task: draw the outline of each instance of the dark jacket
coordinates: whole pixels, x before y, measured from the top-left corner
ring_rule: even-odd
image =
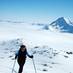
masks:
[[[15,55],[15,60],[17,58],[18,63],[21,64],[19,63],[24,63],[26,59],[26,56],[30,57],[28,58],[33,58],[32,54],[31,56],[30,56],[27,51],[26,48],[24,52],[23,53],[20,49]]]

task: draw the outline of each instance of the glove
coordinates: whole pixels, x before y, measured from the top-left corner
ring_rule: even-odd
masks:
[[[31,55],[30,58],[33,58],[33,55]]]

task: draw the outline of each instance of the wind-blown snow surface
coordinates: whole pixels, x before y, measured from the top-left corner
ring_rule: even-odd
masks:
[[[33,54],[34,56],[34,60],[37,72],[38,73],[46,73],[44,72],[49,73],[73,73],[73,68],[72,70],[73,66],[73,34],[61,33],[55,33],[45,30],[38,30],[40,29],[39,27],[35,27],[35,26],[24,23],[19,23],[21,24],[16,23],[0,22],[0,35],[1,33],[0,38],[0,73],[11,73],[12,71],[12,67],[13,67],[15,51],[19,49],[19,47],[23,42],[27,47],[27,51],[28,49],[29,54]],[[35,73],[33,64],[32,59],[31,59],[27,57],[26,63],[25,64],[23,73]],[[17,61],[15,67],[16,68],[14,68],[17,73],[18,71],[18,66]]]

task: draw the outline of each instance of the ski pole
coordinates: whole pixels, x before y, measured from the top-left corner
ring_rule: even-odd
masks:
[[[16,61],[15,59],[13,66],[12,71],[12,73],[13,73]]]
[[[37,73],[34,61],[34,59],[32,59],[34,68],[35,72],[36,73]]]

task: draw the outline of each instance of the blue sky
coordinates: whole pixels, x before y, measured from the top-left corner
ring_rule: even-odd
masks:
[[[73,0],[0,0],[0,19],[8,20],[6,19],[11,20],[18,20],[28,22],[33,22],[48,23],[50,21],[55,19],[59,17],[63,17],[70,18],[72,21],[73,19]]]

